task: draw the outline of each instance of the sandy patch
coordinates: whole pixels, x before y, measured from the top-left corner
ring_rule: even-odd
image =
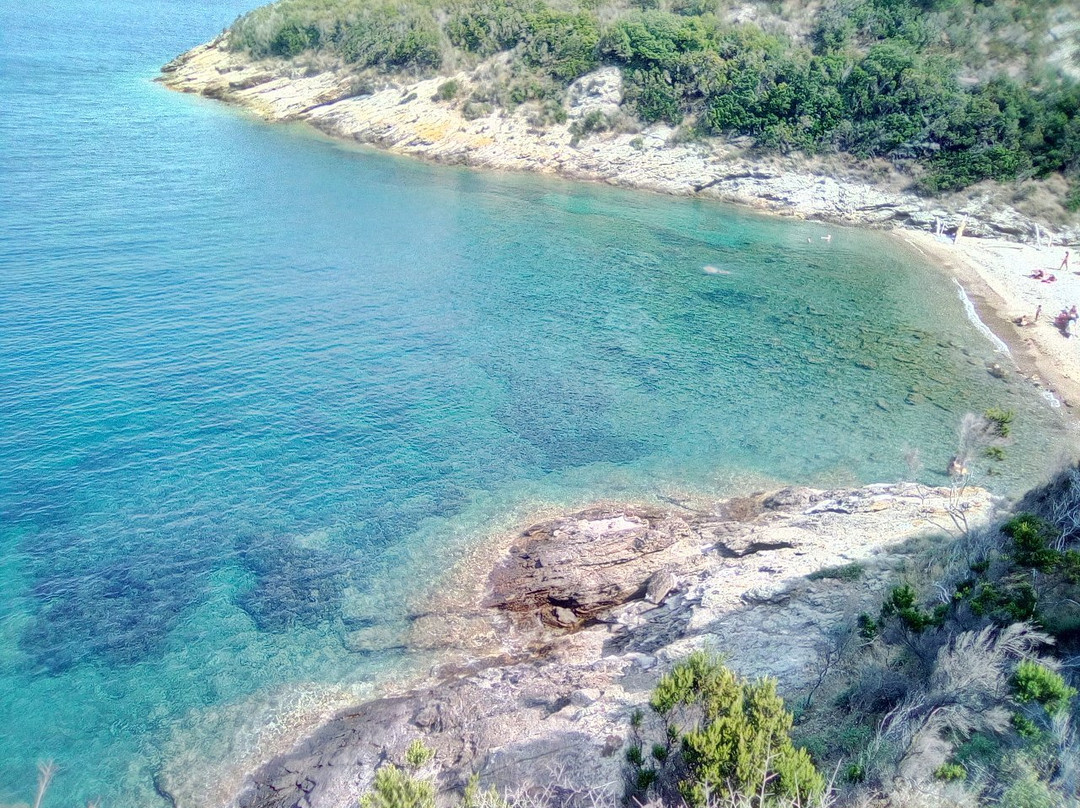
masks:
[[[1075,410],[1080,404],[1080,329],[1074,329],[1074,336],[1066,338],[1053,324],[1055,316],[1063,309],[1080,304],[1080,250],[1071,249],[1070,270],[1058,270],[1067,248],[1059,247],[1040,247],[997,239],[962,238],[957,245],[924,232],[904,230],[899,235],[953,275],[964,285],[983,319],[995,334],[1008,344],[1019,369],[1041,387],[1051,391],[1067,406]],[[1056,276],[1056,282],[1045,283],[1031,277],[1038,270]],[[1022,325],[1017,322],[1022,316],[1028,322],[1033,320],[1040,305],[1042,310],[1037,322]]]

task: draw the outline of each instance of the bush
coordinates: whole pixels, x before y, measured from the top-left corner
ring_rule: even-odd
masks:
[[[700,16],[708,14],[716,14],[718,7],[718,0],[672,0],[670,7],[672,13],[682,16]]]
[[[393,764],[386,764],[377,770],[371,790],[360,799],[360,808],[435,808],[435,786],[429,781],[415,778]]]
[[[1052,571],[1064,560],[1061,553],[1049,547],[1050,542],[1055,539],[1054,527],[1047,521],[1028,513],[1019,513],[1001,527],[1002,532],[1013,540],[1013,555],[1017,564],[1044,572]]]
[[[444,28],[451,43],[464,50],[484,57],[512,48],[524,39],[529,27],[529,18],[540,11],[544,4],[536,0],[471,0],[454,5]]]
[[[996,408],[990,408],[983,415],[992,426],[994,432],[998,437],[1005,438],[1009,437],[1011,430],[1011,425],[1014,419],[1015,415],[1011,410],[1007,411]]]
[[[953,781],[966,779],[967,771],[963,765],[956,763],[945,763],[938,767],[934,774],[935,778],[945,781]]]
[[[441,84],[437,89],[435,96],[436,100],[449,101],[455,98],[459,93],[461,88],[460,83],[456,80],[452,79]]]
[[[650,702],[652,709],[667,720],[669,738],[676,739],[685,774],[677,788],[691,806],[705,806],[707,794],[726,788],[735,793],[767,795],[774,798],[794,799],[805,805],[821,797],[825,789],[825,780],[817,771],[805,749],[795,749],[790,737],[792,717],[777,694],[775,680],[764,679],[753,682],[741,680],[717,659],[703,652],[697,652],[678,665],[657,684]],[[698,717],[683,728],[674,723],[675,713],[691,711]]]
[[[624,68],[624,102],[645,122],[663,121],[675,127],[689,119],[701,133],[749,135],[759,147],[810,152],[844,150],[859,156],[918,162],[924,167],[917,187],[926,194],[957,190],[984,179],[1004,180],[1062,172],[1073,179],[1063,205],[1080,210],[1080,83],[1058,71],[1034,71],[1018,78],[988,71],[979,36],[965,23],[980,16],[981,0],[972,7],[960,0],[828,0],[818,13],[811,46],[768,34],[753,24],[730,25],[717,19],[717,0],[671,0],[671,13],[660,11],[659,0],[634,0],[621,6],[586,0],[566,7],[546,0],[280,0],[244,15],[230,28],[229,46],[261,56],[292,58],[313,50],[327,50],[359,66],[427,71],[442,65],[444,45],[483,58],[509,51],[510,68],[535,67],[562,86],[593,69],[602,58]],[[957,75],[985,75],[985,81],[960,84]],[[999,21],[1008,30],[1017,22],[1008,14]],[[1001,420],[999,438],[1008,436],[1009,423]]]
[[[1061,808],[1061,804],[1045,784],[1038,779],[1034,772],[1028,772],[1009,786],[1003,794],[999,802],[1000,808]]]
[[[556,79],[568,83],[594,69],[599,63],[597,48],[600,38],[599,25],[594,17],[586,13],[573,14],[549,8],[545,8],[528,17],[528,29],[524,45],[523,58],[526,64],[543,69]]]
[[[932,613],[920,608],[917,604],[917,596],[915,591],[910,585],[902,585],[894,588],[884,602],[881,609],[881,616],[883,620],[895,616],[908,631],[918,634],[932,627],[940,627],[944,621],[945,609],[938,608]]]
[[[1006,580],[998,584],[986,582],[978,584],[970,600],[970,607],[973,614],[982,617],[987,617],[1000,625],[1004,625],[1029,620],[1035,617],[1037,606],[1037,595],[1033,586],[1026,580]]]
[[[1017,701],[1021,703],[1036,702],[1042,705],[1050,715],[1057,715],[1067,711],[1072,698],[1076,695],[1077,691],[1067,685],[1061,675],[1034,661],[1024,660],[1019,663],[1011,681]]]

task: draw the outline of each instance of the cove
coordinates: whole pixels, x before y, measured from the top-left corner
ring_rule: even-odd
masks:
[[[292,128],[267,126],[215,104],[166,92],[150,82],[160,63],[220,30],[244,5],[148,2],[113,6],[63,0],[31,10],[0,4],[0,90],[9,107],[0,122],[0,552],[0,804],[30,800],[39,759],[58,762],[50,804],[160,805],[155,776],[216,761],[244,761],[290,729],[290,719],[360,697],[383,677],[403,675],[425,661],[401,646],[419,596],[471,544],[542,509],[568,508],[601,499],[713,496],[800,482],[822,486],[908,478],[940,485],[962,415],[994,407],[1015,410],[1015,442],[1003,463],[980,460],[977,481],[1006,494],[1042,479],[1074,436],[1066,423],[1023,379],[986,373],[1000,357],[967,318],[952,281],[883,234],[763,217],[721,205],[523,176],[488,175],[343,148]]]

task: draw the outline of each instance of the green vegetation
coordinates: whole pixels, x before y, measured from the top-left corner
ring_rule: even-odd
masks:
[[[1023,660],[1018,665],[1011,681],[1017,701],[1021,703],[1036,702],[1044,706],[1049,714],[1054,715],[1066,712],[1072,699],[1078,691],[1068,686],[1061,675],[1039,663],[1031,660]]]
[[[452,79],[441,84],[436,91],[436,99],[444,101],[449,101],[455,98],[462,89],[458,81]]]
[[[877,617],[865,612],[839,626],[819,652],[820,674],[800,703],[798,721],[785,708],[774,680],[744,681],[708,652],[697,652],[677,664],[654,685],[647,710],[633,710],[623,750],[627,805],[757,808],[876,805],[903,808],[918,805],[994,805],[1018,807],[1078,808],[1080,738],[1073,729],[1079,717],[1075,665],[1080,656],[1080,576],[1070,578],[1070,560],[1080,554],[1080,465],[1024,499],[1023,509],[1001,524],[971,531],[953,542],[936,542],[909,558],[903,581],[880,594],[882,604]],[[402,764],[385,763],[360,808],[432,808],[432,751],[416,740],[402,755]],[[481,792],[475,777],[458,803],[463,808],[508,808],[519,804],[492,791]],[[848,582],[852,593],[875,586],[864,565],[849,565],[828,570],[817,578]],[[916,785],[914,795],[896,791],[904,780]],[[821,772],[834,772],[834,782],[827,783]]]
[[[816,571],[807,576],[809,580],[817,580],[834,579],[849,582],[853,582],[858,580],[864,575],[865,569],[861,564],[855,563],[845,565],[825,568]]]
[[[955,763],[945,763],[938,767],[934,774],[937,779],[946,781],[961,780],[966,778],[967,772],[963,765]]]
[[[1024,497],[1023,508],[1002,523],[968,531],[954,542],[938,543],[912,556],[903,574],[905,580],[882,593],[880,613],[865,612],[850,620],[846,629],[851,642],[832,645],[841,655],[820,654],[821,676],[810,685],[820,696],[804,708],[792,732],[822,770],[838,767],[837,805],[863,805],[871,795],[884,795],[881,805],[985,805],[1078,807],[1080,739],[1072,728],[1079,718],[1076,663],[1080,656],[1080,575],[1074,575],[1074,558],[1080,554],[1080,465],[1059,475],[1053,483]],[[895,793],[896,777],[917,782],[917,797]],[[1009,424],[991,412],[984,417],[987,423]]]
[[[405,753],[405,768],[400,768],[392,763],[385,764],[376,771],[372,789],[360,799],[360,808],[435,808],[435,788],[431,780],[417,775],[419,770],[434,758],[435,752],[418,739],[414,740]]]
[[[826,0],[819,9],[795,9],[797,23],[808,35],[797,39],[774,31],[784,30],[775,5],[761,6],[769,28],[724,22],[728,6],[709,0],[282,0],[241,17],[230,29],[230,45],[260,57],[325,52],[359,68],[429,72],[442,66],[467,67],[501,52],[510,56],[502,76],[468,103],[512,106],[530,100],[561,98],[561,87],[604,63],[623,69],[625,108],[644,123],[663,121],[699,135],[748,135],[761,148],[818,152],[844,151],[863,158],[883,157],[911,169],[926,194],[959,189],[984,179],[1009,180],[1062,172],[1074,180],[1063,205],[1080,206],[1080,85],[1047,62],[1048,22],[1060,3],[1048,0]],[[1013,413],[987,412],[1000,437],[1007,437]]]
[[[944,622],[948,606],[941,603],[931,611],[921,608],[917,603],[917,594],[911,586],[905,584],[894,588],[883,603],[880,614],[882,622],[895,617],[906,630],[918,635],[930,628],[940,627]]]
[[[640,736],[631,743],[627,756],[631,772],[628,798],[642,800],[653,789],[663,792],[673,787],[690,806],[708,806],[717,794],[759,795],[761,806],[789,803],[811,806],[822,798],[826,785],[804,749],[797,749],[789,738],[793,720],[776,691],[776,681],[767,678],[752,682],[741,680],[716,657],[697,651],[661,678],[651,697],[650,706],[664,721],[663,743],[653,743],[650,762],[645,759]],[[635,733],[639,733],[642,720],[638,718]]]

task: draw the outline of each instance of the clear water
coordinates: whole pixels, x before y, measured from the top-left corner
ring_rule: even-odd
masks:
[[[951,282],[878,234],[759,217],[721,206],[526,177],[477,174],[340,148],[300,129],[264,125],[219,105],[166,92],[150,82],[160,62],[214,34],[245,8],[246,0],[0,2],[0,646],[0,804],[31,800],[38,759],[61,765],[46,805],[162,805],[153,785],[182,784],[191,765],[207,805],[234,765],[279,743],[294,722],[364,691],[378,676],[416,664],[398,650],[409,602],[467,543],[540,507],[663,494],[714,494],[791,482],[842,484],[906,477],[905,449],[919,449],[929,482],[940,482],[961,413],[996,406],[1017,410],[1016,444],[990,485],[1012,492],[1039,478],[1071,434],[1034,390],[986,374],[993,349],[965,318]]]

